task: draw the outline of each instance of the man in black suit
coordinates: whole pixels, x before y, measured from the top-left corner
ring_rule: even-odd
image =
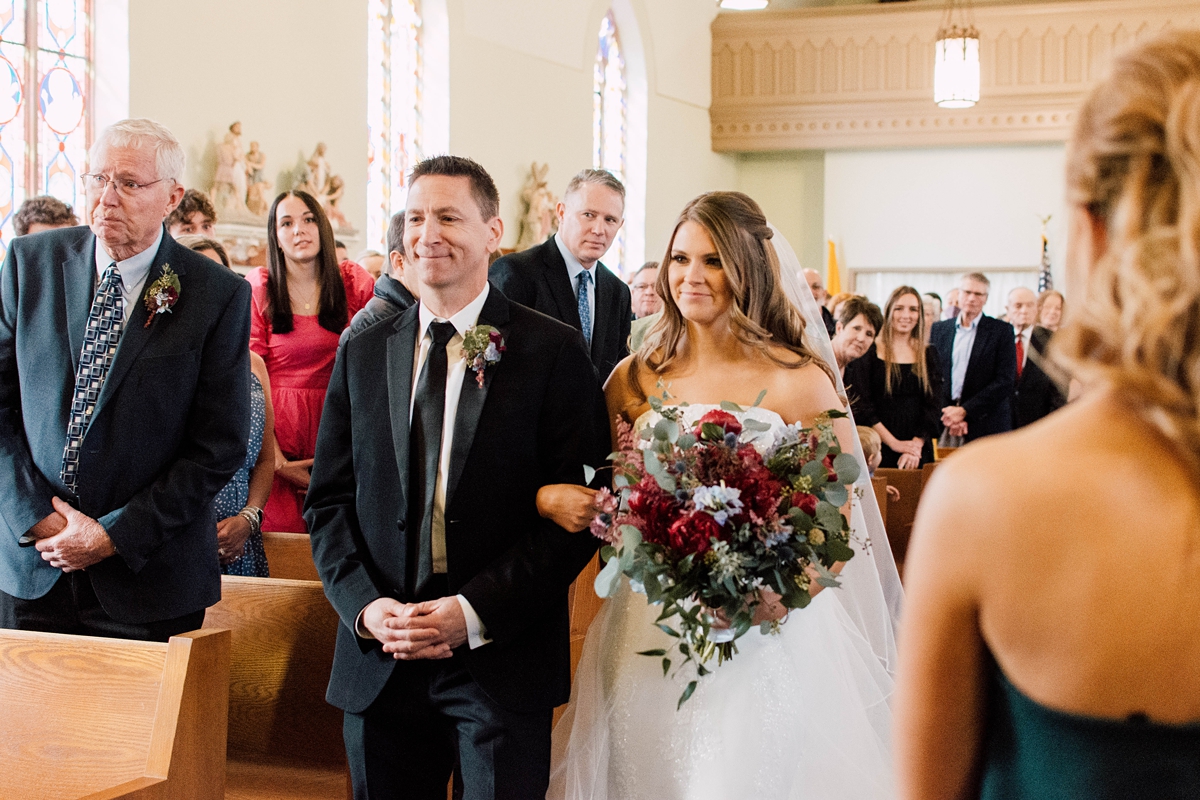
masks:
[[[1037,297],[1029,288],[1017,287],[1010,291],[1006,308],[1007,317],[1015,332],[1016,378],[1013,406],[1013,429],[1020,428],[1044,417],[1065,404],[1065,399],[1054,383],[1039,365],[1039,359],[1044,353],[1052,332],[1034,324],[1037,316]]]
[[[971,273],[961,278],[959,290],[960,313],[956,318],[935,323],[931,329],[930,342],[937,350],[943,375],[949,377],[943,381],[942,416],[945,444],[967,442],[988,435],[1012,430],[1012,396],[1016,373],[1013,326],[982,314],[990,289],[990,280],[982,273]]]
[[[415,275],[421,300],[391,321],[378,322],[346,340],[335,363],[320,427],[306,510],[316,564],[330,600],[341,618],[327,700],[346,711],[344,727],[355,797],[444,798],[447,779],[457,762],[467,797],[543,798],[549,782],[551,710],[569,698],[568,586],[598,547],[588,532],[566,532],[538,515],[535,494],[543,484],[584,482],[583,464],[600,465],[610,443],[597,424],[602,396],[581,336],[569,327],[511,301],[488,281],[488,256],[502,236],[496,187],[484,169],[469,159],[440,155],[417,164],[411,176],[404,236],[406,271]],[[504,347],[476,360],[477,351],[463,351],[465,341],[495,331]]]
[[[508,298],[568,324],[583,334],[600,381],[605,381],[617,363],[627,355],[632,315],[630,290],[622,280],[599,261],[609,248],[623,224],[625,189],[622,183],[606,170],[586,169],[572,178],[557,209],[558,231],[539,246],[500,258],[490,268],[490,279]]]
[[[148,120],[124,120],[103,131],[90,153],[91,174],[85,176],[88,225],[20,237],[11,242],[0,276],[0,626],[13,628],[164,641],[172,635],[200,627],[206,607],[221,599],[213,499],[244,461],[249,431],[249,284],[224,267],[178,244],[164,230],[163,219],[182,196],[183,151],[168,130]]]

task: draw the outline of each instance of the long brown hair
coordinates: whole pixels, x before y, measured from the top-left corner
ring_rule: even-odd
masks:
[[[696,197],[684,208],[675,225],[656,281],[656,290],[663,299],[662,315],[646,334],[642,346],[631,361],[629,376],[630,388],[644,400],[638,373],[644,367],[659,375],[664,374],[676,359],[688,325],[670,291],[670,265],[675,237],[682,223],[689,221],[699,224],[710,236],[716,248],[733,300],[730,316],[731,330],[739,342],[762,353],[773,362],[785,368],[800,368],[815,362],[836,383],[831,368],[812,352],[806,337],[804,320],[786,297],[781,286],[779,260],[770,240],[773,234],[761,209],[753,199],[741,192],[709,192]],[[789,351],[786,356],[775,352],[774,347]]]
[[[925,324],[923,300],[919,292],[911,286],[899,286],[891,293],[885,305],[883,322],[877,351],[885,363],[885,393],[890,395],[901,379],[901,365],[893,360],[893,344],[895,337],[892,321],[892,316],[895,305],[901,298],[911,295],[916,298],[918,311],[918,321],[907,337],[915,356],[912,368],[918,379],[924,393],[928,395],[931,391],[926,362],[926,344],[923,333]]]
[[[348,307],[346,293],[340,269],[336,259],[336,246],[332,227],[318,201],[310,194],[302,190],[293,190],[278,194],[270,208],[267,221],[268,244],[267,304],[263,313],[273,333],[285,334],[295,329],[288,288],[286,260],[278,241],[276,229],[278,204],[285,198],[291,196],[299,198],[313,214],[318,226],[320,249],[317,258],[317,279],[319,288],[318,321],[321,327],[339,334],[348,324]]]
[[[1200,32],[1179,30],[1162,34],[1115,59],[1111,76],[1093,89],[1081,108],[1069,151],[1067,166],[1067,198],[1105,226],[1107,247],[1091,271],[1082,298],[1051,342],[1052,359],[1067,373],[1085,382],[1106,385],[1135,413],[1159,430],[1194,470],[1200,470]]]

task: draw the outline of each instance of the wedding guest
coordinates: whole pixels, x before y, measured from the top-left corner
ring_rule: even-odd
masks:
[[[835,335],[836,321],[832,313],[825,305],[829,295],[824,287],[822,277],[816,270],[805,268],[803,272],[803,276],[810,289],[814,299],[821,308],[822,317],[828,333],[831,338]]]
[[[882,467],[912,469],[933,461],[932,443],[938,432],[942,375],[935,349],[926,346],[922,335],[924,307],[918,292],[913,287],[901,286],[892,292],[885,306],[882,327],[874,345],[860,358],[848,365],[845,372],[845,381],[857,424],[871,427],[879,434],[883,444]]]
[[[168,231],[174,239],[184,235],[196,235],[212,238],[214,233],[217,216],[212,203],[207,195],[194,189],[187,189],[180,203],[167,217],[166,222]]]
[[[904,635],[895,703],[900,797],[910,800],[965,798],[1200,798],[1200,656],[1195,621],[1200,613],[1197,532],[1200,528],[1200,342],[1193,332],[1199,309],[1196,172],[1200,169],[1200,32],[1175,29],[1116,57],[1109,77],[1094,88],[1079,111],[1067,157],[1068,247],[1066,283],[1073,307],[1070,321],[1054,336],[1053,358],[1085,386],[1082,398],[1039,424],[968,448],[940,467],[923,494],[906,561]]]
[[[985,436],[1010,430],[1012,423],[1012,394],[1016,376],[1014,333],[1012,326],[982,314],[990,289],[990,280],[978,272],[965,275],[960,280],[959,295],[962,308],[957,319],[937,322],[931,327],[930,342],[937,351],[941,373],[946,379],[941,385],[942,424],[944,428],[943,446],[956,446]]]
[[[631,280],[632,308],[635,319],[642,319],[659,312],[662,306],[662,301],[655,290],[659,268],[658,261],[648,261],[634,273]]]
[[[268,500],[274,476],[274,413],[270,398],[270,384],[265,363],[257,353],[250,352],[250,429],[245,462],[227,485],[215,496],[214,505],[217,520],[218,556],[223,574],[256,577],[269,577],[269,569],[261,532],[263,508]],[[176,240],[179,244],[228,267],[232,266],[224,247],[216,240],[194,235],[183,235]]]
[[[830,311],[835,321],[839,319],[841,306],[850,298],[856,296],[850,292],[842,292],[828,298],[825,305]]]
[[[405,213],[401,211],[393,215],[389,223],[387,241],[389,250],[388,262],[379,278],[375,281],[372,298],[354,315],[348,328],[341,333],[339,345],[351,336],[381,320],[391,318],[416,303],[418,295],[417,283],[407,270],[404,257],[403,233]]]
[[[841,314],[836,324],[835,335],[831,341],[835,359],[843,375],[848,364],[866,353],[874,341],[883,324],[883,314],[877,306],[862,297],[852,296],[841,306]]]
[[[350,262],[336,264],[332,227],[316,199],[305,191],[291,191],[276,196],[268,215],[268,266],[254,269],[247,277],[253,289],[250,348],[266,361],[275,415],[275,478],[263,515],[262,530],[307,533],[301,510],[308,483],[323,403],[341,332],[346,328],[351,317],[372,297],[373,281],[362,268]]]
[[[1013,401],[1013,429],[1019,428],[1041,419],[1065,404],[1065,398],[1041,366],[1041,361],[1052,334],[1048,329],[1033,324],[1037,313],[1037,298],[1029,288],[1017,287],[1008,292],[1007,317],[1015,332],[1016,368],[1016,380]]]
[[[1047,289],[1039,294],[1037,300],[1037,324],[1053,332],[1058,330],[1061,323],[1065,306],[1063,294],[1053,289]]]
[[[941,319],[942,311],[942,299],[937,293],[925,293],[922,297],[924,309],[924,328],[923,332],[925,341],[928,345],[930,329],[933,323]]]
[[[868,468],[870,476],[874,477],[882,461],[882,441],[880,435],[872,428],[858,425],[856,429]],[[901,499],[901,494],[898,488],[889,484],[886,488],[886,494],[892,501],[897,502]]]
[[[368,249],[361,252],[355,257],[354,261],[364,268],[376,281],[380,276],[384,267],[385,259],[384,255],[373,249]]]
[[[947,294],[945,301],[945,306],[941,318],[943,320],[953,319],[957,318],[961,310],[959,305],[960,299],[960,292],[958,288],[952,288]]]
[[[339,265],[350,260],[348,253],[348,249],[344,243],[338,239],[334,241],[336,261]]]
[[[600,380],[607,378],[616,364],[627,355],[632,313],[630,288],[599,260],[607,251],[624,223],[625,186],[607,170],[586,169],[572,177],[557,208],[558,230],[541,245],[499,258],[489,268],[490,279],[508,298],[561,321],[582,332]]]
[[[78,226],[80,223],[71,206],[52,196],[45,195],[28,198],[22,203],[14,217],[13,222],[15,235],[20,236],[61,228]]]

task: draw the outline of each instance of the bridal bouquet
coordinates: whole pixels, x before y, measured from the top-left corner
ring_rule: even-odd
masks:
[[[654,396],[649,402],[661,419],[638,435],[622,422],[618,452],[612,454],[615,494],[602,490],[591,532],[606,542],[600,557],[607,563],[596,579],[596,593],[605,598],[615,590],[620,574],[627,575],[634,590],[645,594],[649,603],[663,606],[655,623],[676,641],[670,649],[647,650],[640,654],[662,659],[664,676],[672,669],[671,655],[697,664],[697,678],[706,675],[714,655],[718,665],[737,653],[736,640],[752,627],[755,609],[765,601],[764,590],[776,593],[787,610],[804,608],[811,600],[811,580],[826,588],[839,586],[831,566],[852,559],[848,521],[839,509],[847,503],[860,470],[854,455],[840,451],[831,421],[846,414],[831,410],[819,416],[811,429],[787,425],[762,452],[750,443],[772,427],[745,414],[741,406],[728,402],[705,414],[690,430],[683,425],[683,406],[669,406]],[[679,700],[679,707],[693,694],[698,681],[691,680]],[[762,623],[762,633],[777,632],[780,621]]]

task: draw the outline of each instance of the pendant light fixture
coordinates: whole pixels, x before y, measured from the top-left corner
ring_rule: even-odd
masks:
[[[719,0],[719,8],[723,10],[759,10],[767,8],[769,4],[769,0]]]
[[[948,0],[942,24],[938,31],[935,49],[934,100],[942,108],[957,109],[970,108],[978,102],[980,94],[979,34],[973,23],[969,0]]]

